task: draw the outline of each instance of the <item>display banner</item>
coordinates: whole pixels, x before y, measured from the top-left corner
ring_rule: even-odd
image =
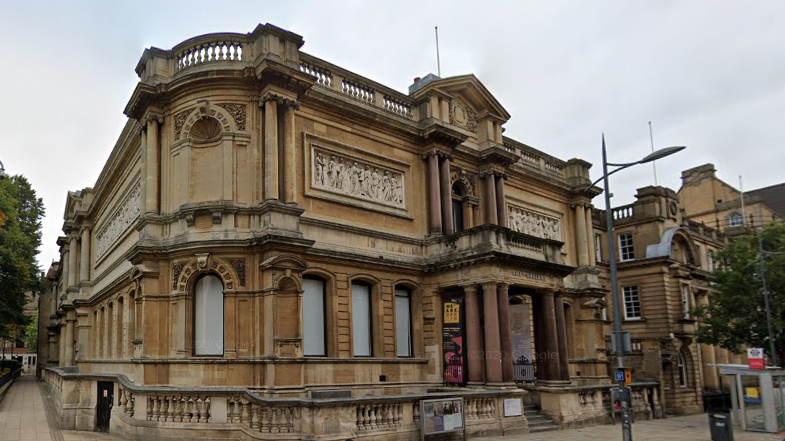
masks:
[[[459,298],[444,301],[443,308],[443,362],[445,367],[444,372],[444,382],[450,384],[465,384],[465,354],[463,336],[462,304]]]
[[[510,322],[512,342],[513,360],[518,360],[523,356],[529,362],[533,362],[532,355],[531,322],[529,312],[529,304],[525,303],[513,304],[509,307]]]

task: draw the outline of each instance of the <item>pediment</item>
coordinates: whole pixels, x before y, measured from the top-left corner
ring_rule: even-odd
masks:
[[[451,124],[464,128],[471,131],[472,118],[479,120],[489,117],[495,119],[501,124],[509,120],[510,115],[483,84],[472,74],[434,80],[412,94],[415,99],[435,93],[450,97],[450,114]]]

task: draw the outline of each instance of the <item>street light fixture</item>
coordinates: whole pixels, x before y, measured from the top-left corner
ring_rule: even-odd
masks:
[[[609,260],[614,318],[614,325],[613,340],[615,344],[618,363],[618,371],[624,371],[624,356],[625,348],[622,330],[620,298],[619,294],[612,212],[610,201],[611,196],[608,177],[614,173],[633,166],[654,161],[676,153],[686,148],[685,146],[676,146],[663,148],[653,152],[638,161],[627,163],[608,163],[605,140],[603,133],[602,143],[603,176],[588,186],[584,191],[588,191],[602,179],[604,188],[606,228],[609,250]],[[622,435],[624,441],[632,441],[632,435],[629,393],[623,378],[618,381],[621,395],[622,425]],[[608,171],[608,166],[617,167],[611,171]]]

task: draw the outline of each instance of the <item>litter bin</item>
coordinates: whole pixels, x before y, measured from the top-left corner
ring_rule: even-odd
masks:
[[[731,416],[729,413],[717,412],[709,412],[709,421],[711,437],[711,441],[734,441],[734,437]]]

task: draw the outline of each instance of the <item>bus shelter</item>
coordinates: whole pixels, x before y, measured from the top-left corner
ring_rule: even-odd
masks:
[[[733,416],[733,420],[746,431],[752,431],[776,433],[785,429],[785,370],[780,368],[752,369],[744,365],[717,365],[720,375],[727,377],[730,383]]]

